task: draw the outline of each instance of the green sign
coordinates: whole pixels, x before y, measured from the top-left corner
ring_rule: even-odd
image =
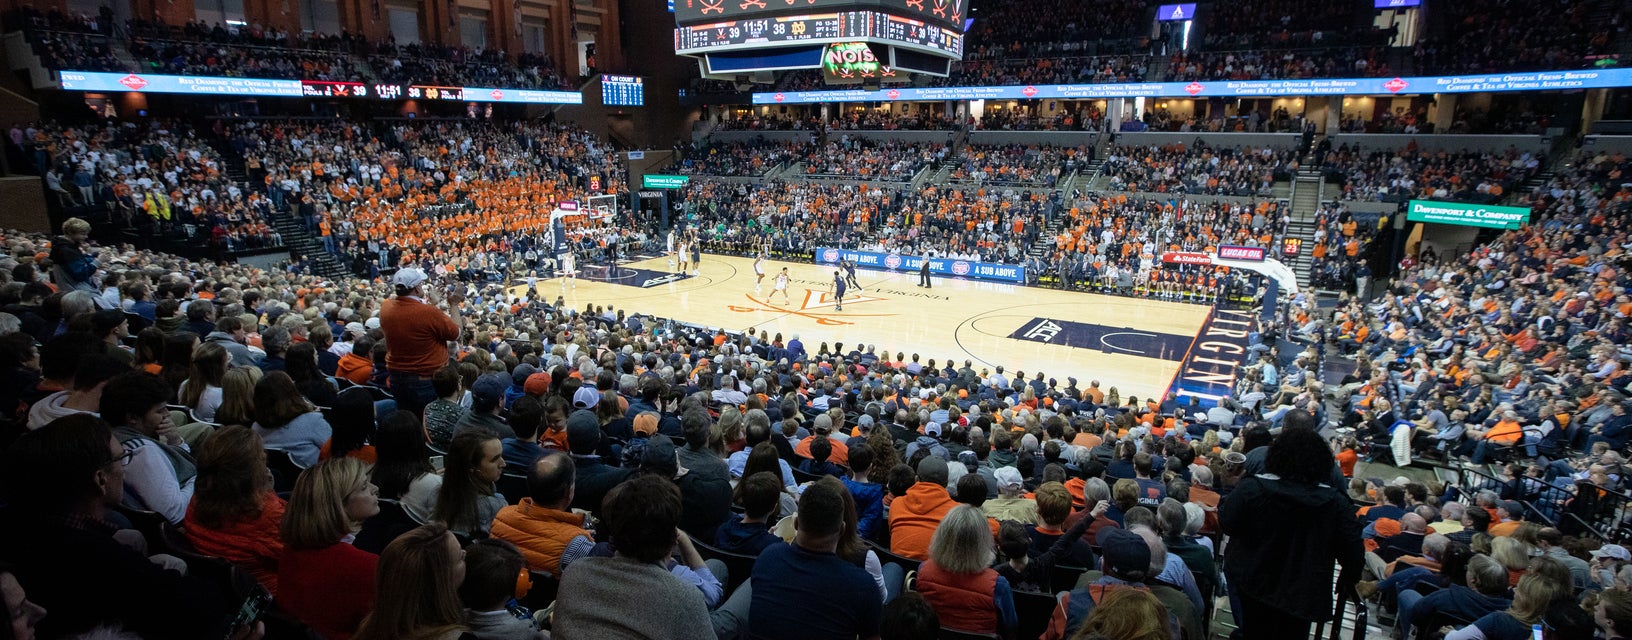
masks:
[[[1529,222],[1531,212],[1530,208],[1415,200],[1408,202],[1408,221],[1437,223],[1488,228],[1517,229]]]
[[[677,188],[681,188],[689,183],[690,177],[686,176],[653,174],[648,174],[643,176],[643,188],[659,188],[664,189]]]

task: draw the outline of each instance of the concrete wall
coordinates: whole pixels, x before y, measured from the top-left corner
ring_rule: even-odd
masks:
[[[1249,205],[1275,198],[1257,198],[1245,196],[1192,194],[1182,195],[1172,193],[1150,192],[1125,192],[1108,189],[1095,189],[1096,192],[1125,194],[1131,199],[1138,199],[1166,201],[1181,197],[1186,200],[1199,203],[1213,203],[1217,202]]]
[[[724,143],[736,143],[747,142],[762,138],[768,141],[781,142],[808,142],[811,138],[811,132],[807,131],[715,131],[707,137],[714,141]]]
[[[1545,153],[1550,145],[1539,136],[1529,135],[1479,135],[1457,134],[1364,134],[1344,133],[1331,136],[1333,147],[1344,145],[1358,146],[1365,151],[1386,151],[1403,149],[1413,142],[1422,150],[1501,152],[1513,148],[1534,153]]]
[[[896,141],[912,143],[923,143],[946,144],[951,141],[954,132],[948,131],[898,131],[866,130],[842,130],[828,132],[829,141],[837,140],[847,136],[852,139],[865,139],[879,141]]]
[[[1585,137],[1582,151],[1614,153],[1632,153],[1632,135],[1590,135]]]
[[[1158,146],[1177,143],[1189,145],[1200,139],[1214,146],[1246,147],[1296,148],[1301,142],[1301,134],[1237,133],[1175,132],[1118,132],[1115,136],[1115,143],[1122,145]]]
[[[1063,147],[1092,146],[1097,143],[1099,133],[1084,131],[976,131],[969,134],[968,139],[969,144],[994,145],[1008,145],[1012,144],[1029,145],[1054,145]]]
[[[1390,202],[1364,202],[1346,201],[1342,204],[1355,213],[1374,213],[1378,214],[1391,215],[1399,210],[1399,204]]]
[[[5,202],[6,206],[0,216],[0,228],[8,228],[31,232],[49,233],[53,231],[48,215],[43,182],[40,178],[32,176],[20,176],[0,179],[0,202]]]

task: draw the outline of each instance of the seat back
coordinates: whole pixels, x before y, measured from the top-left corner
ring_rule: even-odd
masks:
[[[1055,564],[1052,569],[1050,584],[1052,590],[1056,592],[1061,591],[1068,591],[1074,589],[1078,581],[1087,570],[1086,568],[1059,564]]]
[[[1057,604],[1056,594],[1019,591],[1013,591],[1013,598],[1019,624],[1015,638],[1030,640],[1040,637],[1046,630]]]
[[[878,554],[881,564],[893,562],[901,566],[904,572],[910,572],[917,571],[921,565],[921,561],[892,553],[887,547],[883,547],[871,541],[866,542],[874,552]]]
[[[273,475],[274,491],[280,493],[292,491],[296,480],[304,468],[294,461],[288,451],[272,449],[265,450],[267,458],[267,464]]]
[[[813,474],[803,471],[796,467],[792,467],[791,471],[794,478],[798,484],[802,485],[806,483],[819,481],[826,474]]]
[[[496,487],[510,505],[518,504],[521,499],[530,495],[526,476],[505,472],[497,482]]]
[[[757,558],[754,556],[726,551],[718,548],[692,537],[692,542],[699,554],[705,559],[716,559],[726,564],[729,573],[726,588],[726,593],[731,593],[751,576]]]

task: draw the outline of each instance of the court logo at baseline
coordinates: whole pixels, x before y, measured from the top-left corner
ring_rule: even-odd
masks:
[[[750,294],[744,295],[753,305],[726,305],[730,311],[742,313],[763,312],[784,313],[815,320],[818,324],[832,326],[842,326],[856,324],[849,318],[866,317],[886,317],[898,315],[893,313],[875,314],[858,314],[836,311],[838,300],[828,292],[805,289],[803,297],[796,307],[776,305],[770,302],[770,298],[760,299]],[[858,295],[844,300],[848,305],[887,300],[876,296]]]

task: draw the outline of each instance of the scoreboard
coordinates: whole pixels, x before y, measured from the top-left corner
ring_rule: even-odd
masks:
[[[603,104],[611,106],[644,106],[644,93],[643,78],[636,76],[603,75],[601,81]]]
[[[675,19],[678,25],[725,22],[746,19],[805,13],[829,13],[853,10],[867,10],[896,15],[962,33],[970,0],[801,0],[794,2],[783,0],[673,0]]]
[[[897,15],[868,11],[842,11],[833,13],[742,19],[677,27],[675,34],[675,49],[677,54],[694,55],[709,52],[809,44],[862,41],[874,41],[954,59],[963,57],[964,36],[961,31]]]

